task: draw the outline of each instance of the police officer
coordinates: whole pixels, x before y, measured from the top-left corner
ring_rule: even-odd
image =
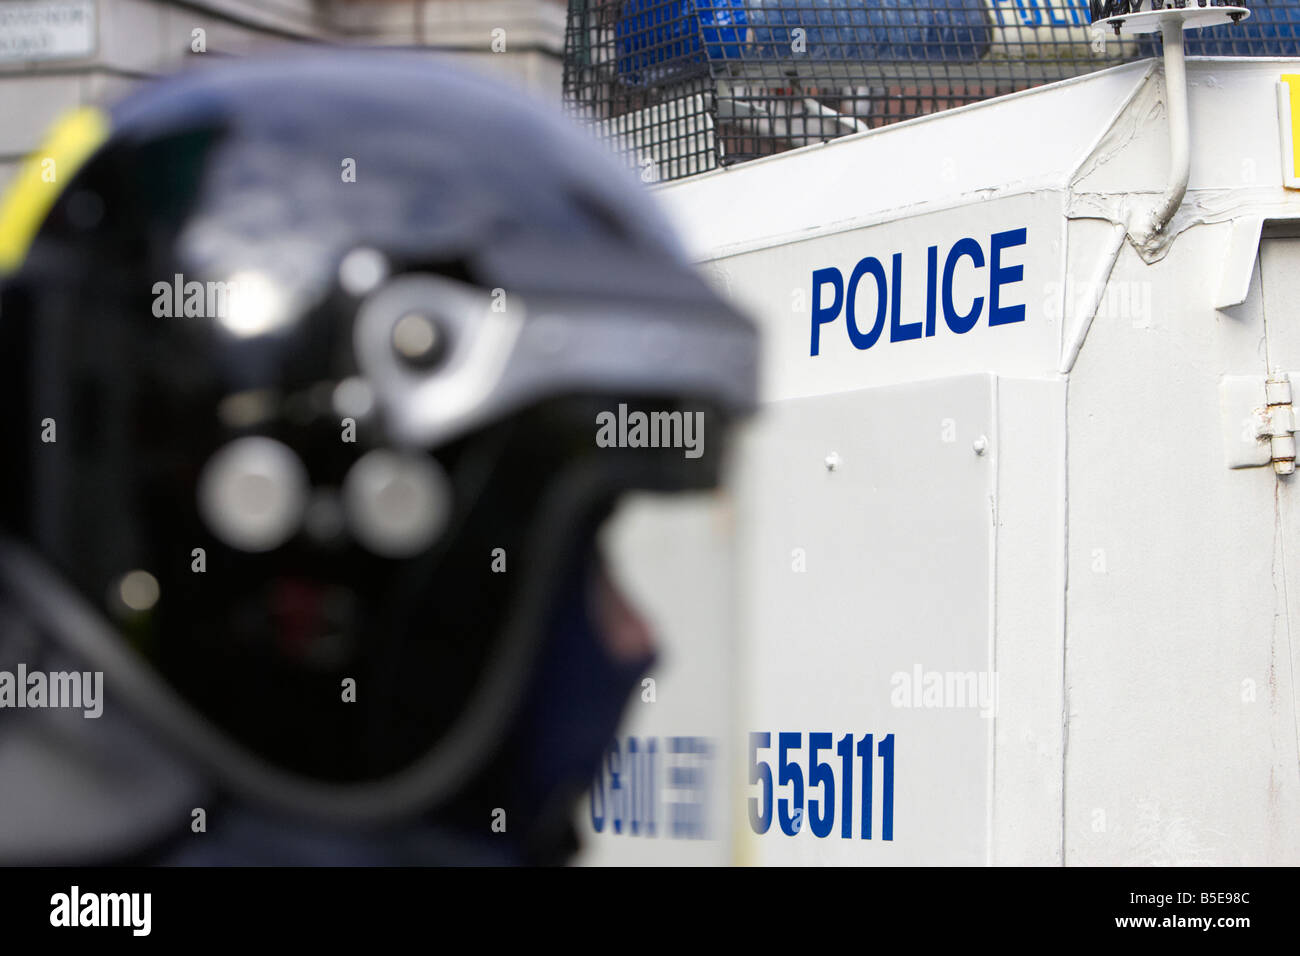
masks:
[[[242,62],[149,86],[108,111],[80,110],[64,121],[14,184],[0,217],[0,668],[12,676],[0,713],[0,863],[559,863],[575,849],[569,818],[634,684],[653,656],[653,640],[602,568],[595,535],[620,498],[637,488],[671,492],[715,486],[728,425],[754,402],[753,327],[699,282],[647,198],[595,146],[516,94],[411,55],[332,54],[279,62]],[[654,447],[598,447],[596,416],[619,407],[700,414],[712,439],[698,458]],[[80,687],[82,709],[53,698]]]

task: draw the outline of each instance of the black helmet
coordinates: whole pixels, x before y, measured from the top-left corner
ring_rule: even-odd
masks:
[[[486,785],[519,729],[565,590],[587,562],[595,530],[623,492],[712,487],[728,422],[755,400],[755,331],[694,275],[656,211],[623,170],[536,103],[411,54],[337,54],[215,68],[147,87],[108,112],[79,111],[30,163],[0,219],[0,388],[3,393],[0,576],[24,614],[66,651],[104,672],[110,695],[190,757],[222,790],[321,822],[379,822],[445,806]],[[708,438],[698,456],[651,445],[597,443],[598,416],[618,410],[665,416],[699,414]]]

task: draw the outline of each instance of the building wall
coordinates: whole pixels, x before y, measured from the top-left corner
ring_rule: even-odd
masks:
[[[111,102],[145,79],[231,57],[272,53],[277,49],[322,43],[435,50],[475,68],[506,77],[537,96],[560,100],[565,13],[564,0],[42,0],[0,0],[0,117],[0,189],[10,180],[24,155],[38,145],[44,132],[59,114],[78,105]],[[93,25],[84,47],[74,44],[59,57],[21,57],[16,41],[34,36],[31,17],[74,16],[92,10]],[[59,34],[74,41],[79,35],[75,28],[64,27]]]

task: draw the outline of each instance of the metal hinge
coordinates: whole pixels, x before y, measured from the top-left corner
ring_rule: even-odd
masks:
[[[1258,376],[1226,376],[1221,380],[1220,393],[1225,454],[1229,468],[1257,467],[1271,464],[1277,475],[1292,475],[1295,471],[1296,449],[1295,433],[1296,429],[1291,380],[1287,372],[1275,372],[1266,379]]]
[[[1296,445],[1294,436],[1295,428],[1295,417],[1292,401],[1292,386],[1287,372],[1272,374],[1266,381],[1266,409],[1264,415],[1264,427],[1260,437],[1269,439],[1271,460],[1275,472],[1280,475],[1289,475],[1295,472]]]

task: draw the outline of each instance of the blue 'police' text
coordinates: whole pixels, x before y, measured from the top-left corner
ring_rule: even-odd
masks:
[[[925,275],[924,317],[915,316],[920,303],[906,303],[909,322],[905,322],[903,253],[893,253],[888,269],[877,256],[865,256],[854,265],[846,280],[842,270],[833,266],[812,271],[811,356],[820,354],[822,327],[842,317],[849,341],[857,350],[869,350],[884,337],[887,316],[889,343],[933,337],[939,332],[938,315],[951,333],[960,335],[970,332],[987,315],[987,325],[993,327],[1022,322],[1026,317],[1026,305],[1005,303],[1017,293],[1004,287],[1024,281],[1024,265],[1003,263],[1004,251],[1027,244],[1027,229],[1023,227],[993,234],[985,244],[969,236],[954,243],[941,258],[939,245],[928,247]],[[988,296],[975,296],[971,301],[955,301],[954,278],[960,270],[988,270]]]

